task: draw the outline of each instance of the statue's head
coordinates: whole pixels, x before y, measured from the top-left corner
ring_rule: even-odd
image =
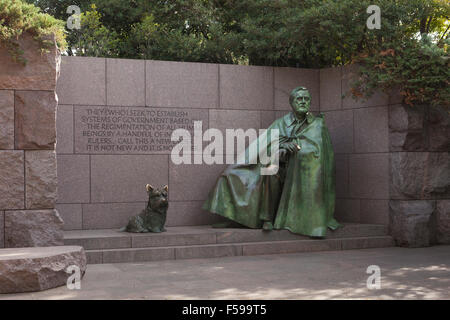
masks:
[[[291,91],[290,98],[289,96],[289,101],[294,113],[298,115],[303,115],[307,113],[309,111],[311,102],[311,96],[308,90],[304,87],[297,87]]]

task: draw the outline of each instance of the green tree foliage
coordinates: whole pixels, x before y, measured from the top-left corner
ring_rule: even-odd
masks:
[[[25,3],[20,0],[0,0],[0,45],[6,47],[9,51],[14,61],[25,64],[26,62],[18,45],[17,41],[22,34],[26,32],[34,36],[41,44],[44,50],[51,43],[48,39],[48,35],[54,35],[56,41],[59,47],[64,49],[66,45],[63,22],[47,14],[42,13],[40,9],[32,5]]]

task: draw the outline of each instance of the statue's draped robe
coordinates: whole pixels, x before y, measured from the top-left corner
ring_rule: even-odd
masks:
[[[276,120],[265,133],[252,143],[259,146],[259,153],[270,148],[270,140],[267,136],[272,129],[279,129],[280,141],[292,141],[302,148],[298,152],[289,154],[286,162],[280,164],[280,169],[276,175],[261,175],[261,168],[269,166],[254,161],[255,153],[250,151],[251,145],[241,157],[245,157],[244,164],[238,164],[230,165],[222,174],[202,207],[206,210],[218,214],[250,228],[261,228],[265,221],[274,222],[274,229],[287,229],[294,233],[318,237],[325,237],[327,228],[336,229],[340,224],[333,218],[335,203],[335,179],[334,156],[329,134],[322,115],[314,117],[310,112],[303,123],[295,117],[292,112]]]

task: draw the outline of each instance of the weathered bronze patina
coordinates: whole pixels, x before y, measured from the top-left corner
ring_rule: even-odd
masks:
[[[325,237],[327,228],[336,229],[341,225],[333,218],[335,203],[335,170],[334,155],[329,134],[322,114],[315,116],[310,112],[311,95],[305,87],[297,87],[290,93],[290,104],[292,108],[292,112],[278,119],[268,128],[268,132],[274,129],[279,129],[280,167],[276,175],[261,175],[261,163],[252,164],[250,163],[230,165],[219,178],[203,206],[205,210],[218,214],[240,224],[251,228],[278,229],[287,229],[294,233],[317,237]],[[256,142],[260,148],[269,148],[268,138],[260,137]]]
[[[121,229],[122,231],[138,233],[153,232],[157,233],[166,231],[164,227],[166,221],[166,217],[168,206],[168,187],[167,185],[162,188],[154,188],[147,183],[146,187],[149,197],[147,207],[139,214],[130,218],[127,226]]]

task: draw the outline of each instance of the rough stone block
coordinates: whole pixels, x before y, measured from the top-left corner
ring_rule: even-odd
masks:
[[[190,164],[180,165],[176,165],[169,161],[169,187],[169,195],[171,201],[179,201],[186,200],[190,201],[195,200],[205,200],[212,189],[213,189],[218,178],[226,167],[226,165],[219,165],[215,164],[211,165],[196,165]]]
[[[57,247],[35,248],[5,249],[0,251],[0,293],[14,293],[40,291],[60,286],[66,285],[69,276],[68,269],[71,266],[77,266],[81,273],[81,277],[85,274],[86,268],[86,256],[82,247],[76,246],[61,246]]]
[[[116,228],[118,229],[126,225],[130,217],[140,213],[146,206],[147,202],[135,202],[131,203],[122,203],[92,204],[83,204],[82,207],[83,212],[82,227],[84,229],[103,229]],[[169,203],[169,209],[171,204]]]
[[[145,106],[145,60],[118,59],[106,59],[107,83],[107,105],[126,106]]]
[[[82,209],[81,204],[57,204],[56,207],[57,210],[64,222],[64,230],[75,230],[82,229]]]
[[[430,151],[450,151],[450,114],[448,111],[441,107],[428,106],[428,126],[429,124],[428,133],[429,145]]]
[[[55,117],[57,102],[57,98],[54,92],[46,91],[16,91],[15,96],[15,144],[17,149],[46,149],[53,150],[56,140],[56,117]]]
[[[102,105],[106,104],[106,58],[82,57],[62,57],[61,70],[61,74],[57,84],[57,92],[60,104]]]
[[[54,151],[39,150],[37,151],[26,151],[25,153],[26,201],[26,209],[51,209],[55,207],[57,196],[57,180],[56,155]]]
[[[73,113],[73,105],[57,105],[56,128],[56,134],[57,138],[56,141],[56,152],[59,154],[73,154],[74,150],[74,136]]]
[[[361,208],[360,207],[360,199],[343,199],[337,198],[335,205],[335,212],[334,216],[338,222],[344,222],[359,223],[360,221]]]
[[[273,110],[273,68],[269,67],[251,66],[227,65],[220,65],[220,108],[229,109],[271,110]]]
[[[218,65],[214,64],[159,61],[146,61],[146,102],[147,106],[158,107],[173,107],[196,108],[218,108]]]
[[[418,199],[441,198],[447,198],[450,194],[450,157],[448,152],[397,152],[390,155],[391,169],[391,197],[395,199],[415,198]]]
[[[351,65],[342,67],[342,94],[345,95],[343,99],[343,109],[350,108],[372,107],[375,106],[384,106],[388,105],[389,101],[388,95],[382,92],[378,91],[373,94],[370,98],[366,99],[355,99],[352,97],[350,89],[351,89],[352,83],[357,77],[358,65]]]
[[[390,206],[390,233],[398,246],[413,247],[425,247],[430,245],[430,230],[431,216],[436,207],[436,201],[418,200],[405,201],[397,200],[391,200],[389,204]]]
[[[389,152],[388,110],[388,107],[375,107],[373,108],[366,108],[354,110],[354,152],[359,153],[384,152]]]
[[[23,51],[23,57],[27,62],[26,66],[13,61],[9,52],[3,45],[0,49],[0,63],[2,67],[0,75],[0,89],[31,90],[55,90],[56,82],[61,59],[60,53],[55,44],[48,48],[46,53],[41,51],[41,44],[33,39],[34,35],[26,33],[20,36],[18,41],[19,49]]]
[[[63,221],[56,210],[28,210],[26,211],[5,211],[5,247],[13,248],[24,247],[42,247],[63,245]]]
[[[204,202],[205,201],[169,201],[169,206],[167,216],[166,226],[182,226],[203,225],[212,224],[218,222],[224,221],[226,219],[222,217],[204,210],[201,208]]]
[[[25,205],[24,200],[24,151],[0,151],[0,209],[23,209]]]
[[[90,201],[90,170],[89,155],[58,155],[57,160],[58,193],[58,203],[86,203]]]
[[[0,211],[0,248],[4,248],[4,212],[2,211]]]
[[[389,199],[389,153],[378,153],[376,154],[351,154],[350,157],[349,167],[350,173],[350,194],[351,198],[380,199]]]
[[[342,95],[341,91],[342,67],[334,67],[330,68],[320,69],[320,111],[337,110],[342,109]]]
[[[389,129],[390,151],[413,151],[426,150],[428,142],[427,139],[427,132],[425,118],[425,107],[417,106],[413,108],[408,106],[397,104],[389,107]]]
[[[14,91],[10,90],[0,90],[0,149],[14,149]]]
[[[319,95],[320,87],[319,70],[315,69],[287,68],[275,68],[274,74],[275,98],[275,110],[291,110],[289,99],[290,92],[296,87],[303,86],[307,88],[311,95],[311,111],[319,111],[320,99],[320,93]]]
[[[437,202],[436,211],[437,215],[436,216],[437,235],[436,239],[438,243],[443,244],[450,244],[450,200],[438,200]]]
[[[337,153],[352,153],[353,149],[354,132],[353,127],[353,114],[351,110],[344,110],[342,111],[334,111],[324,112],[324,118],[330,134],[334,151]]]
[[[335,154],[336,177],[336,198],[349,198],[349,177],[348,154]]]
[[[361,199],[360,202],[361,209],[360,218],[361,223],[377,224],[388,225],[389,223],[389,200],[379,200]]]
[[[91,196],[92,202],[128,202],[139,201],[146,202],[149,198],[145,187],[147,183],[155,187],[160,187],[168,184],[168,156],[164,155],[96,155],[91,157]],[[171,189],[169,185],[169,198]]]

